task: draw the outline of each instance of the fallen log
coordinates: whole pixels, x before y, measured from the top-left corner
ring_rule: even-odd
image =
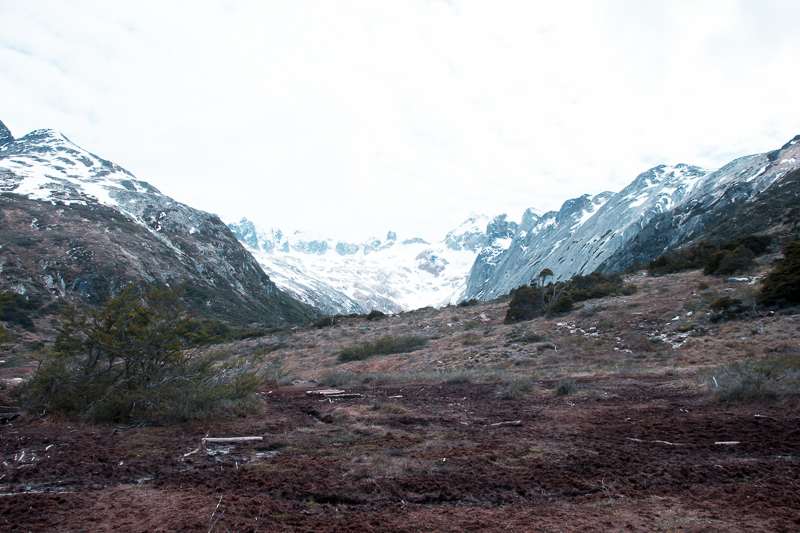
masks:
[[[215,438],[203,438],[202,443],[223,444],[229,444],[245,442],[254,442],[263,441],[263,437],[257,436],[251,436],[247,437],[237,437]]]
[[[320,390],[310,390],[305,393],[311,395],[320,395],[324,396],[337,394],[341,394],[345,392],[345,390],[337,389],[324,389]]]

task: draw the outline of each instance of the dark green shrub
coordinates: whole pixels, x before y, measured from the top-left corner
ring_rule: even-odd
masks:
[[[745,246],[741,245],[735,249],[727,253],[722,257],[713,273],[719,275],[727,275],[734,274],[748,270],[755,265],[754,259],[756,256],[754,252]]]
[[[577,275],[565,282],[551,283],[545,286],[523,286],[514,291],[504,323],[512,323],[535,318],[542,315],[561,314],[569,312],[573,309],[574,303],[614,295],[630,295],[637,291],[637,287],[630,283],[625,283],[620,274],[607,275],[597,272],[586,275]]]
[[[28,331],[35,332],[35,327],[31,315],[36,309],[40,307],[40,303],[36,301],[31,301],[24,296],[14,292],[8,291],[0,293],[3,300],[2,305],[0,305],[0,320],[18,325]]]
[[[706,275],[716,274],[723,275],[736,273],[752,267],[754,258],[766,252],[773,239],[769,236],[748,235],[719,244],[704,242],[691,247],[665,253],[649,263],[647,269],[651,274],[658,275],[693,269],[703,269]]]
[[[328,317],[323,317],[316,320],[311,323],[312,327],[319,329],[327,327],[331,327],[339,323],[335,316],[326,316]]]
[[[786,246],[783,251],[784,257],[776,268],[769,272],[762,283],[762,287],[758,294],[759,301],[768,305],[792,305],[800,302],[800,241],[795,241]]]
[[[0,350],[4,350],[4,343],[11,340],[11,335],[4,326],[0,323]],[[0,310],[2,310],[7,306],[11,299],[10,294],[4,292],[0,292]]]
[[[548,309],[548,313],[557,314],[566,313],[572,310],[573,306],[573,302],[572,298],[568,295],[563,295],[562,293],[554,303],[550,305]]]
[[[187,331],[196,334],[208,334],[211,342],[223,342],[231,338],[235,338],[237,332],[225,323],[221,321],[207,318],[190,318],[187,322]]]
[[[742,305],[742,301],[738,298],[732,298],[728,296],[724,296],[710,303],[709,306],[710,309],[722,310],[734,306]]]
[[[783,252],[784,258],[779,265],[770,272],[763,281],[762,287],[758,295],[758,299],[762,304],[785,306],[800,303],[800,240],[795,240],[784,247]]]
[[[180,298],[180,289],[162,290],[150,286],[143,293],[130,286],[100,308],[83,313],[71,307],[63,314],[52,353],[45,359],[31,378],[17,389],[16,398],[23,409],[34,412],[57,411],[69,417],[94,422],[162,424],[180,421],[202,414],[229,408],[240,408],[252,401],[252,393],[263,380],[253,371],[255,359],[217,366],[217,361],[199,353],[213,338],[203,324],[185,316]]]
[[[343,363],[353,361],[363,360],[375,355],[386,355],[398,353],[405,353],[413,351],[428,343],[428,338],[417,336],[403,336],[395,337],[389,336],[377,340],[371,343],[363,343],[352,347],[346,348],[339,353],[338,357],[338,361]]]
[[[373,310],[366,316],[366,320],[370,321],[384,318],[386,317],[385,313],[382,312],[378,310]]]
[[[481,302],[480,301],[476,299],[469,299],[471,300],[466,300],[459,303],[458,303],[457,307],[461,308],[465,307],[469,307],[477,305]]]
[[[546,310],[542,297],[540,289],[536,287],[523,286],[515,290],[508,308],[505,319],[505,323],[511,323],[529,320],[543,315]]]

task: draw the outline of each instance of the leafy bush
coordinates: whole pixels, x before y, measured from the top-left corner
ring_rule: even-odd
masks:
[[[532,319],[542,315],[546,312],[547,308],[546,304],[543,300],[540,290],[536,287],[523,286],[515,290],[508,308],[504,322],[508,324]]]
[[[160,424],[180,421],[202,414],[226,408],[238,409],[247,405],[262,379],[254,370],[255,359],[217,366],[213,358],[201,354],[199,350],[214,338],[204,324],[185,316],[180,298],[181,290],[162,290],[150,285],[143,293],[130,285],[100,308],[83,313],[71,307],[63,314],[52,353],[44,360],[30,380],[18,389],[17,400],[23,408],[33,412],[58,411],[69,417],[94,422]]]
[[[762,303],[768,305],[778,305],[783,306],[797,304],[800,300],[800,240],[795,240],[784,247],[783,252],[784,258],[779,265],[768,274],[764,280],[757,299]]]
[[[346,348],[339,353],[338,357],[338,361],[343,363],[353,361],[363,360],[375,355],[386,355],[398,353],[405,353],[413,351],[428,343],[428,339],[420,336],[402,336],[396,337],[388,336],[373,342],[360,344],[353,347]]]

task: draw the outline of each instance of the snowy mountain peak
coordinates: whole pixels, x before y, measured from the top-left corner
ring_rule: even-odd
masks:
[[[500,238],[508,245],[517,225],[506,221],[505,214],[491,219],[482,215],[474,215],[449,233],[442,241],[432,244],[420,238],[398,238],[397,232],[389,231],[383,241],[373,236],[360,243],[337,241],[307,232],[294,232],[287,238],[281,230],[260,230],[246,218],[229,226],[238,239],[248,247],[273,281],[282,289],[327,314],[368,312],[374,309],[392,313],[428,306],[439,306],[458,302],[463,295],[466,277],[478,253],[486,246]]]
[[[482,240],[484,239],[486,228],[490,220],[488,216],[477,214],[471,214],[469,218],[448,233],[447,234],[444,241],[447,247],[455,251],[459,251],[463,249],[474,251],[485,244]]]
[[[682,164],[674,165],[660,165],[652,168],[638,175],[620,194],[629,195],[643,192],[654,187],[676,184],[699,178],[709,173],[710,171],[699,167]]]
[[[55,130],[38,130],[15,140],[4,125],[0,129],[3,141],[0,151],[0,200],[5,219],[17,222],[0,227],[4,233],[0,250],[0,283],[23,295],[32,294],[40,301],[84,299],[92,303],[99,303],[116,294],[128,283],[149,282],[176,286],[186,282],[186,298],[194,311],[203,315],[246,323],[257,321],[301,320],[310,315],[310,310],[280,293],[255,261],[217,216],[191,208],[164,195],[144,181],[137,180],[130,172],[79,147]],[[24,246],[17,246],[16,241],[30,242]],[[20,238],[9,239],[9,235],[24,235]]]

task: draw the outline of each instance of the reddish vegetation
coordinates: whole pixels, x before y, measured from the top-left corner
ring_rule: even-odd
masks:
[[[728,403],[709,394],[727,363],[782,358],[796,365],[800,316],[791,310],[713,314],[712,302],[727,296],[751,303],[758,284],[703,276],[699,271],[658,278],[636,276],[637,294],[593,301],[565,316],[504,325],[505,302],[419,311],[373,321],[349,317],[333,327],[293,329],[213,348],[229,358],[261,353],[279,381],[296,381],[296,386],[263,391],[264,409],[246,418],[158,428],[83,427],[49,418],[34,420],[13,419],[14,408],[0,406],[0,531],[196,531],[200,532],[481,531],[800,531],[800,405],[796,387],[775,397],[752,395]],[[336,355],[348,345],[419,334],[430,341],[417,351],[339,364]],[[10,350],[0,366],[1,378],[25,377],[33,367],[24,350]],[[304,394],[313,387],[343,387],[364,397],[328,400]],[[202,437],[261,436],[263,442],[201,447]],[[782,386],[790,381],[783,372],[774,379]]]
[[[0,531],[433,531],[800,531],[800,408],[793,402],[719,404],[667,377],[617,376],[610,378],[578,380],[579,392],[566,398],[553,395],[551,381],[537,382],[537,389],[521,399],[499,399],[495,385],[470,383],[417,384],[398,388],[361,388],[364,399],[324,400],[306,395],[297,387],[265,393],[265,411],[249,418],[212,424],[127,430],[46,423],[1,426],[0,432],[1,476]],[[264,436],[262,442],[197,449],[203,436]],[[522,425],[491,425],[520,420]]]

